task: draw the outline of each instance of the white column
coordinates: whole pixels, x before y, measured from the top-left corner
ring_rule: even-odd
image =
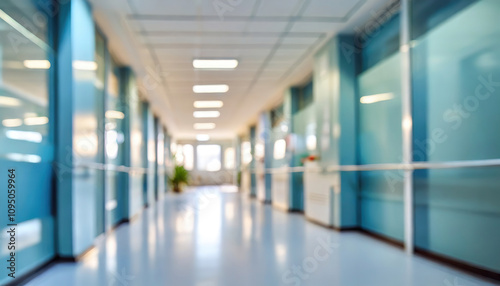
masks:
[[[410,24],[411,0],[401,0],[401,32],[400,30],[401,40],[400,44],[401,58],[402,94],[402,117],[403,139],[403,163],[408,165],[412,163],[413,159],[412,144],[412,132],[413,128],[412,117],[412,94],[411,71]],[[414,229],[413,191],[413,171],[409,168],[404,171],[404,224],[405,250],[408,254],[412,254],[414,249],[413,233]]]

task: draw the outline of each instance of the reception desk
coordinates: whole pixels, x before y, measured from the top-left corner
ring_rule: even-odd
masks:
[[[336,174],[318,172],[319,166],[317,162],[305,162],[304,183],[305,200],[304,204],[306,217],[311,220],[326,226],[333,226],[333,219],[334,215],[333,210],[334,204],[335,190],[338,190],[339,186],[339,176]]]
[[[289,168],[286,166],[274,169],[272,175],[272,203],[274,207],[284,210],[288,211],[290,208],[290,177]]]

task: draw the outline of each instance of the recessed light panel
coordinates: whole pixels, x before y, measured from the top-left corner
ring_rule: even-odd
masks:
[[[6,137],[13,140],[18,140],[32,142],[37,143],[41,143],[43,139],[43,137],[41,133],[37,132],[21,131],[13,130],[10,130],[6,131]]]
[[[0,106],[14,107],[19,106],[21,105],[21,101],[19,99],[11,97],[4,96],[0,96]]]
[[[235,69],[238,65],[238,61],[234,59],[197,59],[193,60],[193,67],[197,69]]]
[[[215,123],[195,123],[194,125],[194,129],[199,130],[208,130],[215,129],[216,125]]]
[[[193,114],[194,117],[197,118],[217,118],[220,116],[220,112],[218,111],[195,111]]]
[[[223,107],[223,102],[221,101],[195,101],[194,103],[194,107],[197,108],[219,108]]]
[[[228,92],[229,88],[228,85],[227,85],[221,84],[223,85],[194,85],[193,88],[193,92],[196,93],[224,93]]]
[[[18,127],[22,125],[23,124],[23,120],[21,119],[5,119],[2,121],[2,125],[6,127]]]
[[[73,61],[73,67],[75,70],[88,71],[95,71],[98,69],[98,65],[96,62],[92,61],[83,61],[75,60],[77,61]]]
[[[109,110],[105,112],[105,117],[109,119],[124,119],[125,116],[123,112],[113,110]]]
[[[31,69],[48,69],[51,67],[51,63],[47,60],[25,60],[23,63],[26,68]]]
[[[33,126],[44,125],[48,123],[49,121],[48,117],[30,117],[24,119],[24,124],[29,126]]]
[[[196,136],[196,139],[199,141],[208,141],[210,140],[210,136],[206,134],[200,134]]]

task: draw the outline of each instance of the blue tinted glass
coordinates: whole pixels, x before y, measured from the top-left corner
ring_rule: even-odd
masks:
[[[391,56],[399,50],[400,42],[400,17],[398,13],[391,16],[391,17],[388,21],[380,23],[376,22],[372,24],[377,28],[373,32],[369,34],[365,32],[358,36],[355,45],[361,49],[361,65],[360,72],[366,71],[381,61]],[[365,25],[368,25],[372,22],[370,22]]]
[[[435,162],[500,158],[500,134],[496,131],[500,123],[500,54],[500,29],[497,24],[500,13],[500,2],[496,0],[442,2],[449,2],[449,7],[441,7],[441,11],[448,9],[455,12],[440,20],[439,25],[431,25],[431,29],[413,42],[414,160],[419,161],[430,161]],[[500,261],[498,257],[498,242],[500,238],[500,199],[498,189],[499,168],[478,168],[474,169],[428,170],[415,172],[415,241],[417,247],[496,272],[500,271]],[[458,10],[454,4],[472,2]],[[414,8],[430,1],[414,1]],[[419,19],[414,19],[414,25],[420,25]]]
[[[399,163],[402,159],[401,96],[400,54],[398,53],[384,60],[363,73],[358,77],[359,103],[359,164]],[[403,240],[403,234],[403,183],[402,176],[397,172],[386,171],[382,172],[360,172],[360,192],[361,226],[366,229],[394,239]]]
[[[32,1],[11,1],[3,0],[0,5],[0,170],[7,176],[7,169],[15,169],[15,187],[11,188],[16,190],[15,204],[17,209],[15,221],[7,221],[7,215],[0,217],[1,232],[5,234],[7,223],[16,223],[19,243],[16,247],[16,276],[22,275],[50,260],[55,255],[53,203],[52,191],[54,151],[53,140],[53,122],[50,111],[53,106],[51,99],[52,77],[54,63],[52,59],[54,54],[49,42],[48,27],[50,19],[45,16]],[[62,162],[56,166],[57,175],[63,175],[71,172],[71,167]],[[6,270],[8,252],[2,251],[0,255],[0,267]],[[0,278],[0,285],[13,280],[6,274]],[[0,212],[7,214],[7,204],[1,203]],[[1,187],[1,194],[7,194],[7,185]]]
[[[438,1],[434,0],[421,0],[417,1],[411,1],[412,5],[412,24],[411,26],[413,39],[417,38],[429,31],[471,4],[476,2],[479,0],[442,0]]]
[[[108,115],[105,119],[105,146],[106,164],[117,166],[125,165],[123,161],[125,141],[125,134],[124,130],[125,124],[125,107],[123,104],[123,100],[120,95],[120,70],[112,59],[109,59],[108,64],[106,103],[106,111]],[[121,220],[124,214],[122,209],[124,204],[124,199],[120,191],[125,185],[126,174],[112,170],[106,170],[105,190],[106,189],[105,195],[106,199],[105,207],[106,213],[106,228],[109,229]]]
[[[441,170],[417,171],[415,175],[415,242],[416,247],[462,261],[491,271],[500,272],[499,250],[498,241],[500,241],[500,193],[498,189],[498,179],[500,175],[500,167],[486,167],[484,168],[472,168]]]
[[[375,22],[365,24],[377,27],[371,34],[363,34],[364,38],[358,39],[357,44],[362,46],[361,57],[361,68],[358,77],[358,107],[359,117],[358,132],[359,164],[399,163],[402,159],[401,66],[401,57],[398,52],[399,48],[400,21],[398,11],[399,7],[397,5],[391,8],[387,15]],[[393,171],[376,171],[374,172],[360,172],[360,223],[362,228],[396,240],[403,240],[403,181],[400,173]]]
[[[484,0],[471,5],[415,41],[412,52],[414,65],[413,72],[415,128],[414,152],[416,161],[448,161],[500,158],[500,135],[496,132],[488,132],[485,130],[495,130],[500,123],[500,114],[497,109],[500,104],[500,49],[500,30],[497,25],[492,25],[497,19],[500,8],[500,1]]]
[[[359,122],[360,164],[398,163],[401,162],[402,155],[401,104],[401,79],[400,72],[401,68],[400,59],[400,54],[398,53],[387,59],[361,74],[358,78],[359,106]]]

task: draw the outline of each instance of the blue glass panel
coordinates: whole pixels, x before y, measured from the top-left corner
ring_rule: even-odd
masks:
[[[475,168],[421,171],[415,173],[415,241],[416,247],[455,259],[491,271],[500,272],[500,248],[498,244],[500,240],[500,193],[498,189],[498,179],[500,175],[500,167]]]
[[[4,0],[0,4],[0,171],[3,182],[0,186],[1,200],[0,213],[7,214],[7,182],[9,169],[15,169],[15,183],[16,195],[15,202],[16,216],[14,221],[8,221],[7,215],[0,216],[0,241],[2,245],[0,253],[0,265],[3,274],[0,278],[0,284],[14,281],[7,274],[7,258],[10,253],[6,251],[6,227],[8,223],[16,223],[16,277],[23,275],[53,258],[55,254],[54,233],[53,192],[52,194],[54,176],[52,166],[54,158],[52,103],[53,63],[54,53],[49,38],[48,27],[51,23],[50,18],[31,1],[12,1]],[[34,14],[39,21],[35,22]],[[61,171],[71,171],[67,168]]]
[[[455,9],[454,4],[468,1],[456,1],[441,9],[455,11],[426,33],[414,41],[412,50],[414,66],[413,72],[414,100],[414,148],[415,160],[436,162],[465,160],[500,159],[500,134],[495,131],[500,124],[500,114],[498,110],[500,103],[500,29],[497,24],[500,11],[500,2],[495,0],[483,0],[472,3],[461,9]],[[500,202],[498,190],[498,168],[420,171],[415,173],[416,217],[416,245],[421,248],[498,272],[500,268],[498,257],[500,249],[498,245],[499,238]],[[413,6],[421,5],[417,0]]]
[[[401,98],[400,54],[398,53],[387,59],[361,74],[358,79],[359,89],[359,136],[360,164],[397,163],[401,162],[402,157]]]
[[[290,165],[294,167],[303,165],[302,160],[308,156],[316,153],[316,145],[317,141],[316,136],[316,108],[314,104],[310,104],[302,109],[296,110],[292,114],[292,129],[291,131],[293,135],[294,148]],[[291,173],[291,180],[293,188],[293,194],[291,202],[291,208],[295,210],[303,210],[304,196],[303,173]],[[298,103],[300,98],[297,92],[292,90],[292,103]],[[299,105],[297,104],[292,104],[292,106]]]
[[[359,89],[359,132],[358,136],[359,144],[359,164],[401,163],[402,158],[401,97],[400,54],[397,53],[374,66],[360,75],[358,79]],[[396,240],[403,240],[403,185],[402,176],[396,172],[360,172],[360,193],[361,227]]]
[[[125,107],[120,94],[120,70],[112,59],[108,56],[108,66],[106,108],[108,115],[105,119],[105,144],[106,164],[117,166],[124,166],[124,148],[125,138],[124,125]],[[106,191],[105,195],[106,201],[105,205],[106,215],[106,230],[112,227],[117,223],[124,218],[124,209],[125,202],[123,196],[123,190],[125,186],[124,180],[127,178],[124,173],[113,170],[106,170]]]
[[[365,33],[359,36],[356,43],[361,49],[361,67],[360,72],[363,72],[371,68],[381,61],[391,56],[399,50],[400,42],[400,14],[394,14],[385,22],[375,24],[378,28],[370,34]],[[367,28],[371,26],[367,24]]]
[[[432,0],[421,0],[417,1],[412,1],[412,23],[411,27],[412,31],[412,39],[418,38],[430,30],[439,25],[454,15],[461,10],[478,1],[479,0],[442,0],[438,1]]]
[[[71,1],[71,29],[73,85],[73,165],[78,166],[84,166],[88,164],[103,163],[103,129],[104,123],[103,119],[104,107],[103,81],[98,79],[98,70],[105,68],[99,67],[96,57],[96,33],[90,6],[85,0]],[[96,238],[102,231],[103,219],[102,215],[103,207],[103,175],[102,171],[93,168],[79,167],[74,170],[72,184],[73,196],[72,201],[77,203],[73,203],[73,241],[72,255],[78,255],[90,248]]]

